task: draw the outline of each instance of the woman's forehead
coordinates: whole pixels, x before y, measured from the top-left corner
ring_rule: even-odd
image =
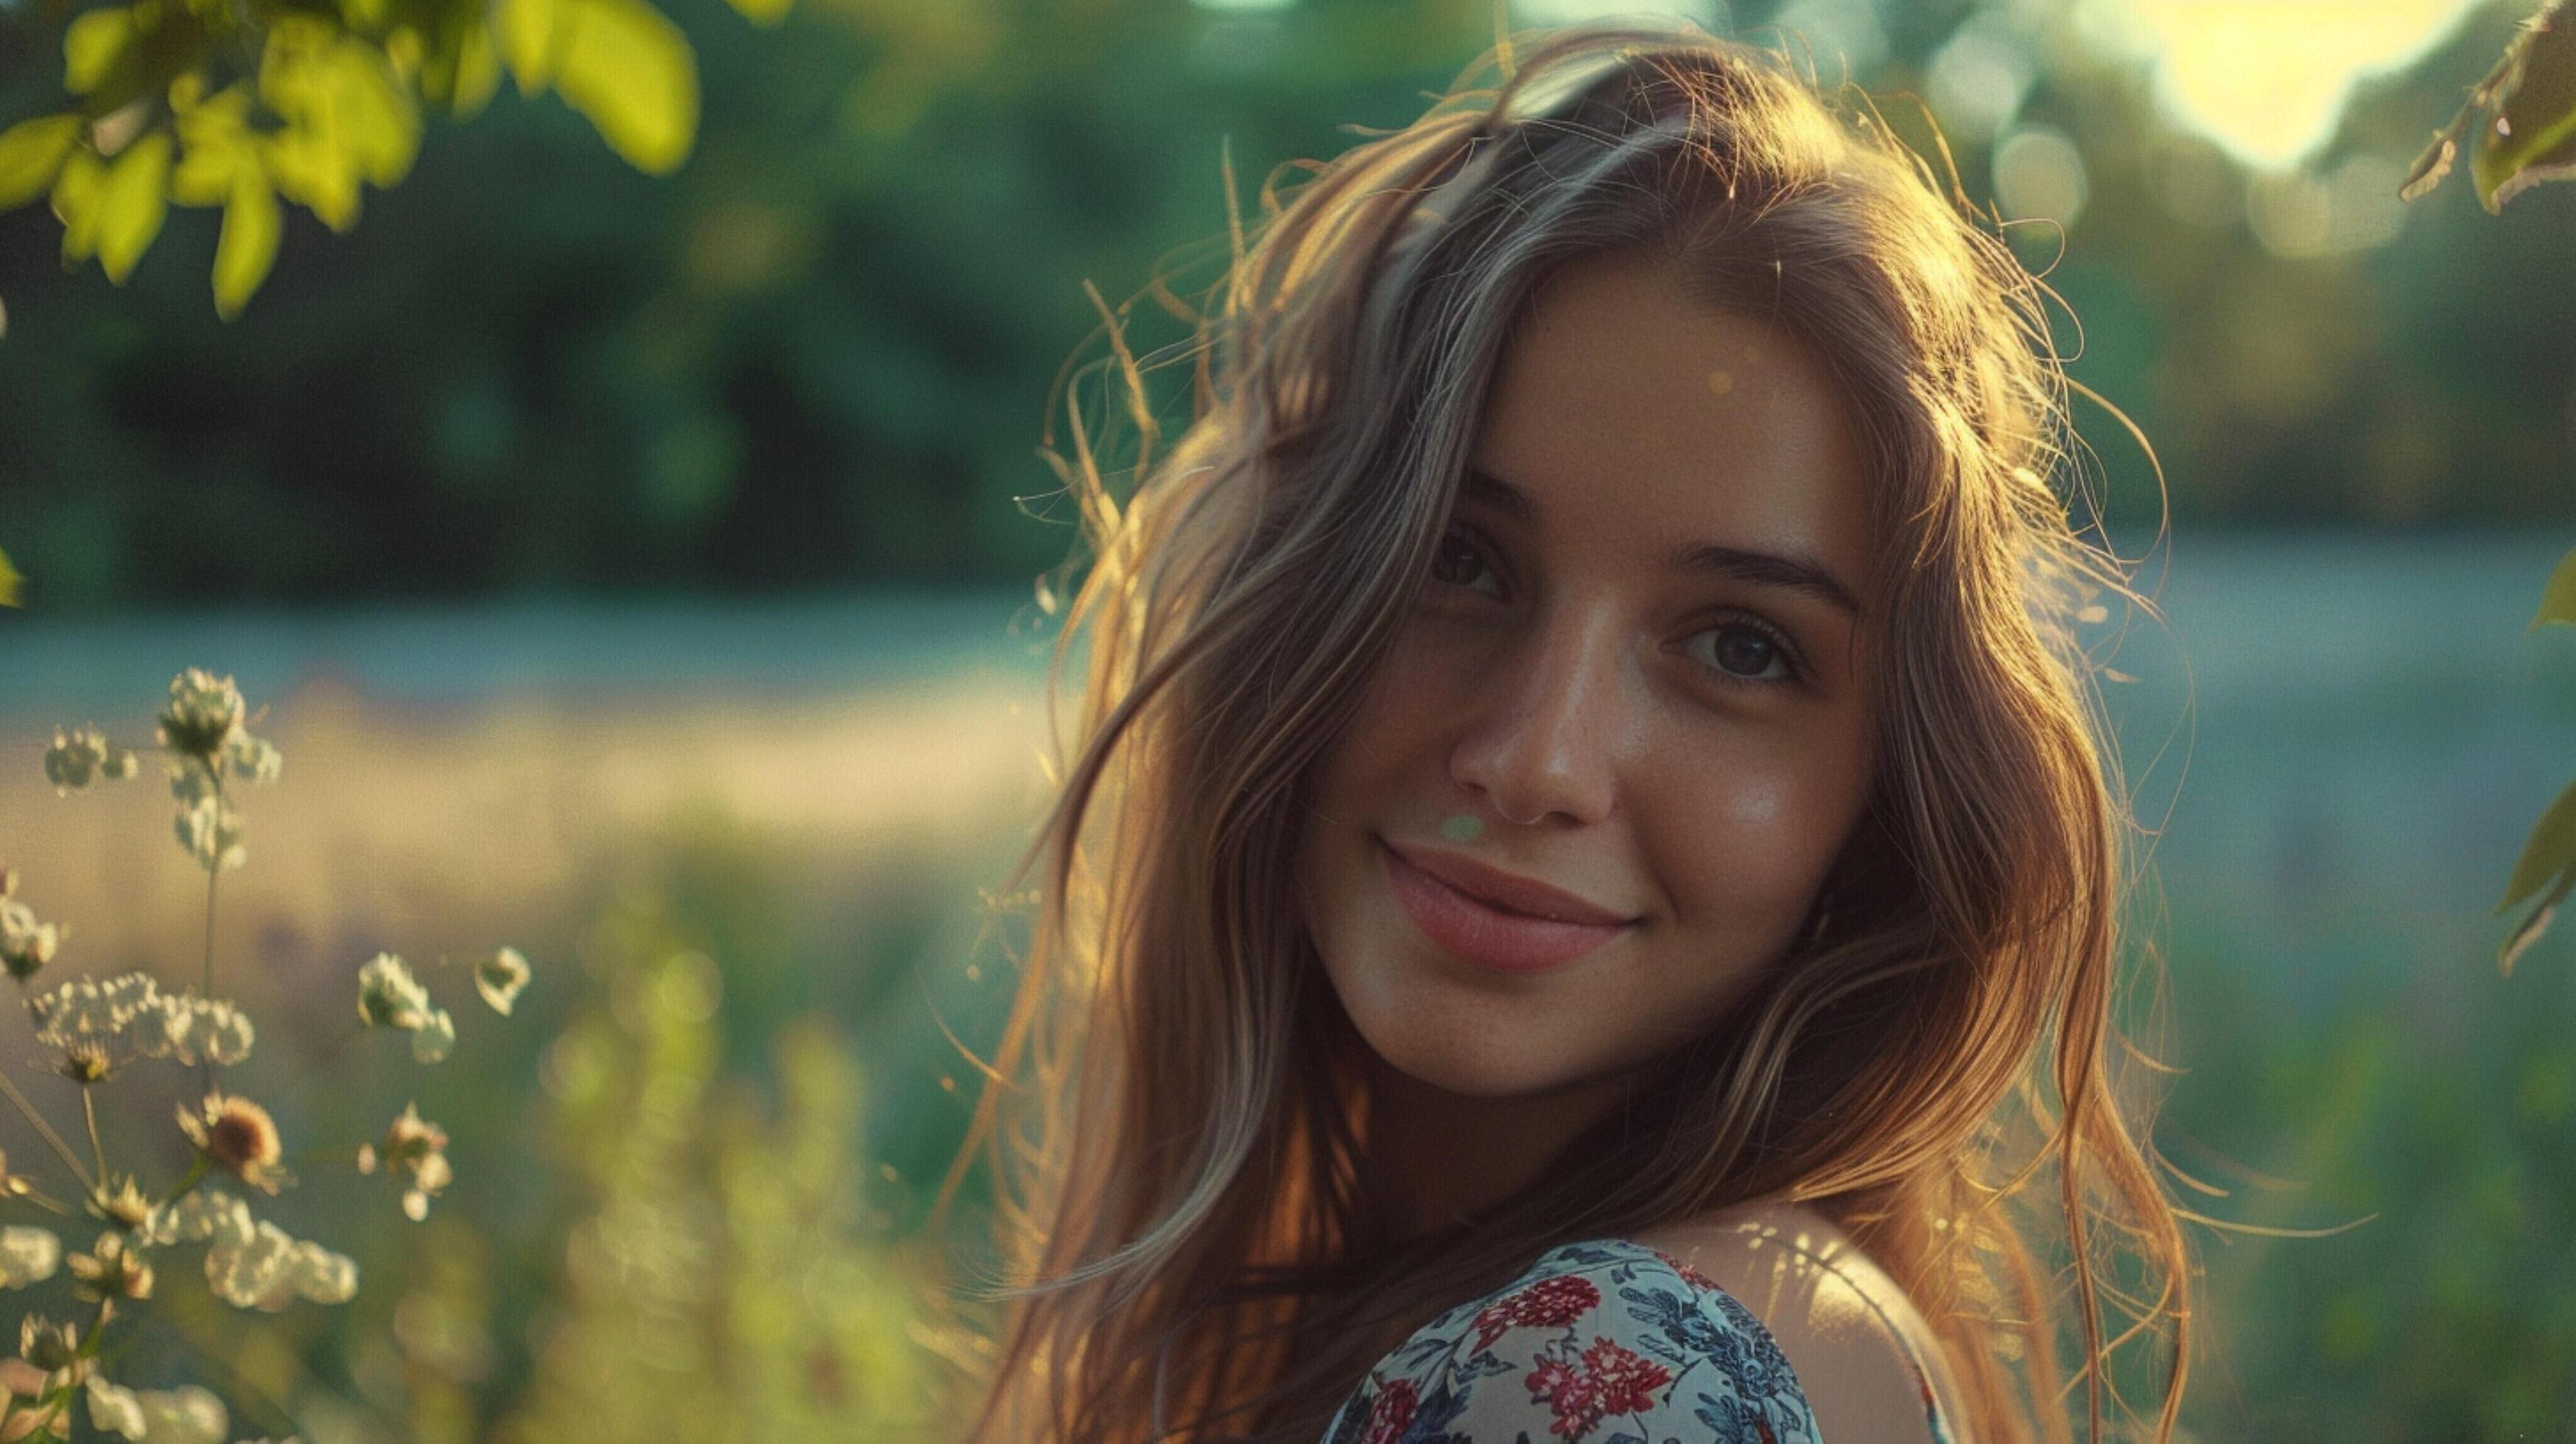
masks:
[[[1687,298],[1668,262],[1623,255],[1577,263],[1551,278],[1517,328],[1497,370],[1474,457],[1479,472],[1518,491],[1542,524],[1660,547],[1681,539],[1813,557],[1858,588],[1869,570],[1866,467],[1842,397],[1808,348],[1774,325]]]

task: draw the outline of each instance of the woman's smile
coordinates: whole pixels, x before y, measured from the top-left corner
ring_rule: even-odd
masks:
[[[1638,919],[1623,919],[1527,879],[1507,881],[1469,860],[1422,850],[1411,853],[1381,839],[1386,875],[1397,900],[1428,941],[1460,960],[1507,972],[1535,972],[1583,957],[1628,931]],[[1493,893],[1507,889],[1521,907],[1511,907]]]

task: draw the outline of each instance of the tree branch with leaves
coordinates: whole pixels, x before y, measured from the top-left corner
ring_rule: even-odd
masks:
[[[2400,196],[2410,202],[2433,190],[2453,168],[2465,137],[2475,136],[2469,175],[2481,202],[2490,214],[2541,181],[2576,179],[2576,16],[2566,0],[2552,0],[2520,26],[2499,61],[2470,91],[2462,107],[2416,159]],[[2576,783],[2572,783],[2547,809],[2531,832],[2495,912],[2500,915],[2527,902],[2532,905],[2499,947],[2499,968],[2507,978],[2518,957],[2544,934],[2556,910],[2576,887]],[[2528,631],[2555,623],[2576,625],[2576,551],[2570,551],[2555,568]]]

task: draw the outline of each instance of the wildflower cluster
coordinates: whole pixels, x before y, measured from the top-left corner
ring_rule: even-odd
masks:
[[[121,1312],[154,1300],[174,1249],[199,1248],[208,1292],[236,1308],[273,1312],[298,1304],[345,1304],[359,1288],[355,1261],[257,1216],[248,1198],[273,1196],[296,1182],[276,1117],[262,1104],[217,1082],[217,1070],[244,1064],[257,1038],[247,1012],[213,992],[213,918],[217,877],[244,862],[243,821],[228,785],[274,781],[283,763],[277,747],[246,730],[255,720],[233,679],[192,668],[172,680],[155,736],[178,804],[175,833],[208,877],[207,932],[199,984],[174,992],[143,971],[37,985],[70,933],[17,898],[17,875],[0,865],[0,968],[15,982],[52,1072],[77,1086],[89,1150],[86,1159],[3,1072],[0,1095],[43,1139],[75,1189],[60,1198],[0,1162],[0,1216],[15,1205],[94,1223],[99,1230],[85,1251],[68,1253],[54,1228],[0,1221],[0,1288],[32,1288],[65,1272],[84,1318],[58,1323],[34,1312],[21,1319],[18,1358],[0,1360],[0,1441],[70,1439],[77,1402],[94,1432],[154,1443],[228,1440],[231,1421],[222,1399],[202,1387],[138,1391],[118,1385],[105,1372],[101,1350]],[[93,1095],[146,1059],[201,1073],[176,1107],[176,1133],[191,1149],[185,1175],[158,1189],[112,1167]],[[398,955],[385,952],[356,969],[356,1007],[361,1026],[406,1032],[416,1064],[444,1061],[458,1038],[454,1019]],[[453,1179],[446,1132],[408,1103],[380,1139],[331,1154],[400,1185],[402,1211],[417,1222]],[[43,762],[48,780],[62,796],[137,772],[137,754],[90,726],[57,732]],[[494,1013],[507,1016],[534,971],[516,948],[500,947],[474,961],[472,986]]]

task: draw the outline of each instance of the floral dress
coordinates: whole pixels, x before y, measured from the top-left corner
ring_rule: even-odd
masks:
[[[1786,1358],[1757,1316],[1712,1281],[1661,1250],[1623,1239],[1600,1239],[1552,1248],[1506,1288],[1453,1309],[1427,1324],[1376,1364],[1327,1429],[1324,1444],[1798,1444],[1820,1444],[1820,1431]],[[1933,1440],[1950,1440],[1920,1359],[1913,1360]]]

